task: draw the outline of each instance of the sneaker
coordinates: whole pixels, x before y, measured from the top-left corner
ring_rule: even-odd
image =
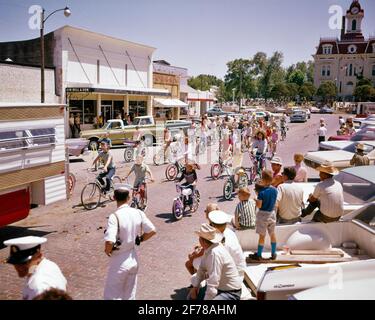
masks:
[[[277,254],[275,253],[273,254],[272,254],[269,260],[276,260],[277,256]]]
[[[248,257],[249,259],[254,260],[260,261],[262,259],[261,257],[256,254],[258,253],[252,253],[254,254],[250,254]]]

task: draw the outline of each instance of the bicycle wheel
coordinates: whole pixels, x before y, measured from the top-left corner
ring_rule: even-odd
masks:
[[[93,210],[97,208],[99,206],[101,197],[101,190],[99,186],[95,183],[88,183],[83,189],[81,193],[81,202],[83,206],[86,210]]]
[[[239,177],[238,186],[239,190],[240,188],[244,188],[247,187],[249,184],[249,179],[246,173],[244,174]]]
[[[211,166],[211,175],[212,179],[216,180],[219,179],[219,178],[222,173],[222,169],[219,163],[216,163]]]
[[[173,215],[176,220],[180,220],[183,216],[184,211],[183,206],[180,200],[181,199],[175,199],[173,203],[172,210]]]
[[[166,169],[165,173],[167,181],[174,181],[176,178],[178,173],[178,169],[176,165],[174,164],[170,164]]]
[[[193,198],[193,202],[191,208],[191,212],[194,213],[198,210],[200,201],[200,194],[198,190],[195,190],[194,193]]]
[[[231,180],[232,179],[228,179],[225,183],[223,189],[223,195],[225,200],[230,200],[232,198],[233,188],[233,184]]]
[[[125,162],[128,162],[126,163],[133,161],[134,157],[134,153],[133,148],[125,148],[124,154],[124,158]]]
[[[67,184],[68,182],[68,186],[69,196],[71,196],[72,195],[76,184],[76,178],[74,174],[73,173],[69,173],[68,179]]]

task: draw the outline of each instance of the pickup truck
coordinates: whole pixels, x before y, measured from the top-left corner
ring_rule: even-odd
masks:
[[[135,117],[132,125],[125,125],[122,119],[116,119],[110,120],[100,129],[81,131],[81,137],[89,140],[89,150],[97,150],[99,146],[99,140],[103,137],[105,133],[109,133],[109,137],[112,141],[112,145],[122,145],[125,139],[132,140],[135,129],[138,126],[144,137],[146,146],[151,146],[157,141],[157,137],[162,137],[163,135],[164,128],[169,128],[173,134],[177,133],[181,129],[186,129],[190,127],[191,123],[192,122],[180,120],[174,120],[159,122],[156,123],[152,116]]]

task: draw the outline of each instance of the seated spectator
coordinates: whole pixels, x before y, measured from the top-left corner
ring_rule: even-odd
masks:
[[[313,194],[310,194],[308,207],[302,210],[301,218],[310,215],[316,208],[320,208],[315,214],[312,220],[314,222],[319,222],[328,223],[338,221],[344,212],[343,206],[344,202],[343,191],[343,187],[339,182],[334,180],[334,176],[340,172],[336,168],[329,164],[325,165],[324,164],[316,168],[318,169],[321,182],[315,187]]]
[[[190,297],[193,301],[197,299],[200,285],[202,281],[206,280],[207,288],[205,293],[204,300],[240,300],[242,284],[243,280],[239,274],[235,263],[228,251],[221,243],[224,237],[222,233],[218,232],[215,228],[207,224],[202,224],[200,230],[196,233],[199,237],[199,241],[205,252],[193,283],[193,288],[190,289]]]
[[[251,229],[255,229],[255,222],[256,218],[255,214],[256,206],[255,201],[250,198],[251,193],[248,187],[239,189],[238,196],[240,202],[236,206],[234,219],[233,223],[236,229],[241,230]]]
[[[295,164],[294,168],[296,172],[296,176],[294,180],[294,182],[308,182],[308,176],[307,169],[302,165],[304,158],[303,154],[298,153],[294,155],[294,160]]]
[[[277,222],[280,224],[293,224],[301,221],[301,211],[304,206],[303,196],[304,192],[302,188],[299,184],[294,182],[296,174],[294,167],[285,167],[283,173],[283,177],[284,183],[278,186],[278,192],[276,204],[277,212]]]

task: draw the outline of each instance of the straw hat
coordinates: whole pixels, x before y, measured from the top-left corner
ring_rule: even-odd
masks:
[[[339,174],[339,170],[332,165],[333,164],[327,163],[321,165],[316,168],[317,171],[326,173],[333,176]]]
[[[203,225],[202,223],[200,230],[195,232],[198,236],[209,241],[213,243],[219,243],[221,242],[223,238],[223,234],[217,231],[217,229],[213,227],[206,223],[204,223]]]
[[[269,162],[272,164],[274,164],[283,165],[282,160],[280,157],[273,157],[271,161]]]
[[[365,145],[362,143],[360,143],[356,145],[356,149],[358,150],[365,151]]]
[[[240,188],[238,192],[238,195],[244,197],[245,199],[249,199],[251,194],[250,190],[246,187],[244,188]]]

